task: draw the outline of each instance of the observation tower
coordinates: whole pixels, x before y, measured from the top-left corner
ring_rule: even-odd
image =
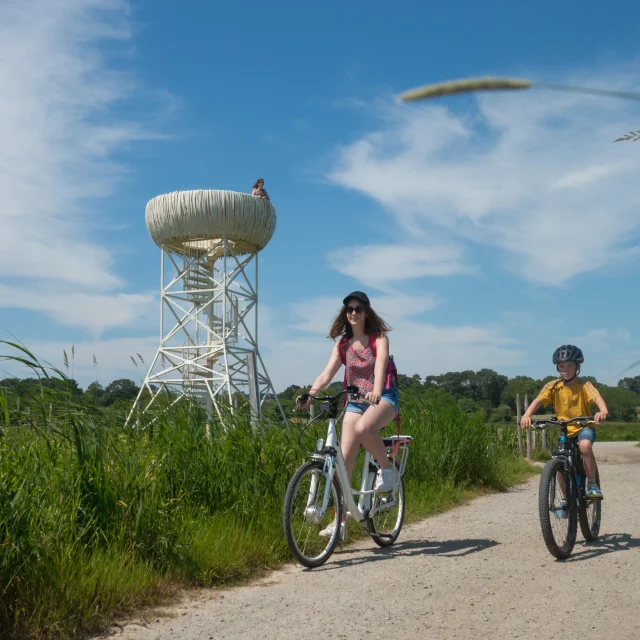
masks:
[[[276,212],[271,202],[243,193],[218,190],[195,190],[174,192],[158,196],[149,201],[146,208],[146,224],[150,235],[161,250],[160,344],[133,408],[149,410],[160,394],[168,392],[174,403],[186,396],[196,399],[210,415],[215,411],[219,415],[223,403],[234,408],[248,403],[254,416],[261,416],[264,400],[271,395],[284,416],[258,349],[258,255],[272,237],[276,226]],[[151,394],[141,402],[145,388]]]

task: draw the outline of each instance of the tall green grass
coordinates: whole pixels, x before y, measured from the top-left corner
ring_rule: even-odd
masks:
[[[136,607],[156,602],[177,585],[218,585],[244,579],[289,559],[281,527],[282,504],[288,480],[306,455],[295,436],[278,423],[266,421],[253,428],[247,415],[228,416],[224,423],[208,422],[201,410],[188,404],[162,408],[152,421],[144,415],[136,428],[124,428],[124,420],[112,419],[79,404],[62,391],[42,394],[41,406],[27,415],[16,400],[0,391],[0,415],[3,421],[0,433],[0,637],[74,637],[97,630]],[[498,443],[494,431],[479,418],[425,397],[402,397],[403,431],[414,436],[406,479],[408,502],[415,516],[435,511],[463,498],[470,487],[504,488],[527,471],[511,444]]]

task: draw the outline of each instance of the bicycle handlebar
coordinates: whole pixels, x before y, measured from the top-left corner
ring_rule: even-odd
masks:
[[[337,403],[338,400],[344,395],[349,395],[358,398],[358,400],[375,406],[372,402],[366,400],[359,390],[357,386],[353,385],[348,385],[347,387],[337,394],[333,396],[317,396],[307,391],[302,393],[297,399],[297,403],[304,404],[310,399],[329,402],[331,404]]]
[[[568,426],[572,424],[578,424],[582,425],[594,420],[594,416],[582,416],[566,420],[549,419],[541,420],[536,420],[532,421],[532,425],[534,428],[543,429],[553,425],[557,426],[564,427]]]

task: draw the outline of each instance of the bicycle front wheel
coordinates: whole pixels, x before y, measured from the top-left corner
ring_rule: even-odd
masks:
[[[591,542],[595,541],[599,535],[601,520],[601,514],[602,500],[587,500],[587,508],[579,507],[578,512],[580,528],[583,535],[586,541]],[[597,471],[596,479],[596,483],[601,488],[599,474]]]
[[[539,515],[543,538],[550,553],[558,559],[565,559],[570,556],[576,541],[577,525],[576,500],[572,493],[569,474],[565,471],[564,460],[558,458],[554,458],[545,465],[540,481],[539,498]]]
[[[283,515],[283,524],[285,536],[289,549],[296,560],[306,567],[313,568],[322,565],[334,551],[340,536],[340,528],[337,524],[342,522],[342,506],[341,489],[335,475],[329,487],[327,508],[322,513],[322,507],[329,479],[328,473],[324,471],[324,462],[313,460],[303,465],[296,471],[289,484],[286,492]]]
[[[376,544],[382,547],[387,547],[395,543],[400,533],[403,524],[405,509],[405,499],[403,478],[399,476],[398,483],[398,487],[396,493],[382,494],[377,496],[374,502],[374,514],[369,521],[369,533]]]

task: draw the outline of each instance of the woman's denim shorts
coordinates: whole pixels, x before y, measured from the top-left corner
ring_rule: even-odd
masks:
[[[384,390],[381,396],[381,402],[383,401],[387,402],[393,406],[397,416],[399,410],[398,389],[394,385],[389,388]],[[355,402],[349,401],[345,409],[346,412],[351,412],[363,414],[370,405],[368,403],[360,402]]]

